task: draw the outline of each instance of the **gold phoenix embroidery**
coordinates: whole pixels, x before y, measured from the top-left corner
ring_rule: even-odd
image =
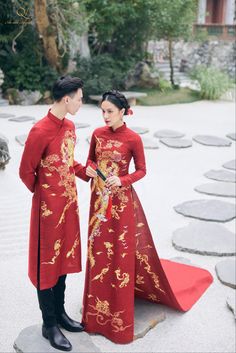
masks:
[[[68,259],[71,255],[73,259],[74,257],[75,259],[75,250],[78,245],[79,245],[80,241],[79,237],[78,236],[78,232],[76,235],[77,238],[76,238],[72,247],[70,251],[67,252],[66,256]]]
[[[55,254],[49,262],[42,262],[42,264],[51,264],[51,265],[55,264],[57,257],[60,255],[61,247],[63,243],[62,241],[61,243],[61,239],[57,239],[59,240],[56,240],[54,244],[54,248]]]
[[[118,198],[119,204],[112,205],[111,212],[112,218],[120,220],[120,214],[127,206],[128,198],[125,192],[130,188],[128,187],[115,187],[110,190],[106,187],[104,181],[100,178],[94,178],[91,192],[97,195],[94,205],[93,215],[90,220],[89,225],[91,230],[90,232],[88,248],[88,257],[91,268],[95,267],[96,261],[93,253],[94,237],[99,237],[101,233],[100,228],[102,223],[107,221],[106,216],[106,211],[108,206],[109,196]],[[96,146],[95,150],[96,154],[98,167],[106,176],[119,175],[119,167],[118,162],[121,161],[122,157],[121,153],[115,150],[114,151],[104,150],[105,149],[114,147],[117,148],[124,144],[115,140],[105,140],[96,136]],[[110,259],[113,249],[108,250],[108,258]],[[109,228],[107,232],[114,232],[113,228]],[[123,240],[123,245],[126,246],[125,240]]]
[[[115,272],[116,276],[119,281],[122,281],[119,285],[120,288],[126,287],[129,282],[129,278],[130,278],[128,273],[126,273],[124,272],[121,276],[121,271],[119,267],[116,271],[115,269]]]
[[[137,274],[136,277],[136,284],[144,284],[143,277],[144,279],[144,277]]]
[[[111,259],[111,256],[115,254],[114,253],[112,249],[113,245],[112,243],[108,242],[104,242],[104,244],[107,250],[107,255],[108,259]]]
[[[144,263],[145,264],[144,269],[148,272],[146,273],[150,274],[154,282],[156,288],[162,292],[162,293],[166,293],[165,292],[164,290],[160,288],[159,278],[158,277],[155,273],[151,271],[151,267],[148,262],[148,257],[147,255],[143,255],[138,252],[140,251],[136,251],[136,256],[137,258],[140,262],[140,264]]]
[[[160,301],[155,294],[151,293],[153,294],[149,294],[148,297],[150,299],[153,301],[155,301],[159,302]]]
[[[119,235],[118,240],[121,241],[121,242],[124,247],[124,249],[127,249],[128,248],[125,238],[125,236],[128,231],[126,228],[128,227],[126,226],[124,226],[124,231],[123,233]]]
[[[95,311],[91,312],[87,312],[86,315],[85,321],[88,322],[88,317],[90,316],[94,316],[96,317],[96,321],[98,324],[103,326],[109,323],[113,327],[112,331],[115,332],[121,332],[126,330],[127,328],[132,326],[132,324],[125,326],[121,317],[120,318],[121,314],[125,312],[125,310],[112,313],[111,313],[109,305],[109,303],[107,300],[101,301],[97,296],[95,306],[90,304],[88,305]]]
[[[74,202],[77,202],[77,194],[76,190],[75,177],[74,173],[70,171],[70,167],[73,167],[74,153],[75,135],[73,131],[67,131],[65,133],[63,141],[61,145],[61,159],[57,154],[53,154],[48,156],[44,159],[41,160],[41,167],[46,168],[50,172],[56,171],[59,175],[60,179],[58,185],[64,187],[64,191],[61,196],[64,196],[67,200],[66,204],[59,219],[58,223],[56,227],[58,227],[61,223],[65,222],[65,214],[66,212]],[[62,159],[63,165],[57,166],[53,163],[61,161]]]
[[[103,268],[100,273],[93,278],[92,281],[97,280],[99,280],[102,284],[105,275],[109,270],[110,262],[109,264],[108,262],[107,267]]]
[[[41,201],[41,210],[43,211],[42,214],[43,217],[47,217],[51,215],[53,212],[47,208],[47,205],[45,201]]]

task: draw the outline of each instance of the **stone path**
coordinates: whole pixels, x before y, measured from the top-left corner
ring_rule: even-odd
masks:
[[[213,182],[215,183],[210,183],[202,184],[198,186],[195,187],[194,190],[200,193],[217,196],[226,197],[236,197],[236,187],[234,183],[218,182]]]
[[[191,147],[192,145],[192,141],[187,139],[175,138],[161,138],[160,141],[162,143],[169,147],[176,148],[184,148]]]
[[[228,307],[232,312],[234,316],[234,317],[236,321],[236,306],[235,293],[232,293],[231,296],[228,297],[226,301]]]
[[[226,135],[227,137],[235,141],[236,141],[236,133],[230,133]]]
[[[236,287],[236,260],[234,259],[226,259],[228,260],[224,260],[216,264],[216,272],[219,279],[224,285],[231,287],[235,289]]]
[[[232,143],[230,140],[223,138],[211,135],[197,135],[193,137],[193,140],[201,144],[208,146],[225,147],[229,147]]]
[[[26,328],[21,331],[19,335],[16,339],[14,343],[14,348],[17,353],[27,353],[56,352],[62,352],[62,351],[55,349],[50,345],[48,340],[42,337],[41,330],[41,325],[35,325]],[[102,352],[92,341],[91,337],[86,333],[72,333],[62,330],[64,334],[72,344],[73,348],[71,352],[82,353],[87,353]]]
[[[226,182],[236,182],[236,174],[232,172],[226,170],[220,169],[222,170],[211,170],[205,173],[204,176],[208,177],[207,178],[219,181]]]
[[[8,119],[14,117],[16,116],[14,114],[4,113],[0,113],[0,119]]]
[[[166,316],[164,306],[138,299],[135,299],[135,307],[134,330],[134,340],[142,338],[152,329],[158,324],[165,320]],[[41,325],[36,325],[24,328],[14,342],[14,347],[17,353],[44,352],[56,352],[59,351],[50,346],[49,342],[41,336]],[[87,352],[91,353],[96,352],[101,352],[99,348],[93,343],[92,339],[95,335],[90,335],[85,332],[81,333],[72,333],[62,330],[73,346],[72,352],[84,353]]]
[[[174,247],[178,250],[186,252],[200,254],[204,255],[219,256],[231,256],[236,255],[236,249],[235,234],[234,234],[226,228],[219,224],[197,221],[192,221],[188,226],[178,229],[173,232],[172,242]]]
[[[236,170],[236,160],[232,160],[228,162],[227,162],[224,164],[223,165],[224,168],[232,170]]]
[[[159,138],[180,138],[185,136],[185,134],[181,132],[172,130],[165,129],[163,130],[159,130],[154,133],[154,137]]]
[[[9,119],[9,121],[16,122],[20,122],[18,123],[30,121],[35,121],[35,118],[30,116],[22,116],[18,117],[14,117]]]
[[[195,218],[202,220],[212,221],[219,222],[228,222],[236,217],[235,212],[235,208],[234,204],[227,202],[218,200],[195,200],[187,201],[178,205],[174,206],[175,211],[185,216]]]

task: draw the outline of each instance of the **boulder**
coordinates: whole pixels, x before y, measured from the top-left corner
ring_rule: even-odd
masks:
[[[7,138],[5,138],[2,134],[0,137],[0,170],[4,170],[6,166],[9,163],[10,157],[11,159],[8,147],[8,142]]]

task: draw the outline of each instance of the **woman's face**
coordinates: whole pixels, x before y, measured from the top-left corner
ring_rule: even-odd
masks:
[[[101,107],[103,115],[104,120],[106,125],[113,128],[116,128],[122,125],[123,125],[123,115],[125,110],[124,108],[122,109],[121,110],[112,103],[108,101],[103,101],[101,105]]]

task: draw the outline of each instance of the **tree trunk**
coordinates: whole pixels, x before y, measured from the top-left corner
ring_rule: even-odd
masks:
[[[53,29],[50,23],[47,12],[47,0],[35,0],[34,3],[34,8],[36,25],[41,39],[42,39],[46,59],[47,59],[49,64],[53,67],[59,71],[60,71],[60,59],[56,41],[56,37],[54,33],[53,34]]]
[[[170,80],[173,87],[175,86],[174,79],[174,74],[173,59],[172,41],[172,38],[170,38],[168,39],[169,51],[169,56],[170,72]]]

